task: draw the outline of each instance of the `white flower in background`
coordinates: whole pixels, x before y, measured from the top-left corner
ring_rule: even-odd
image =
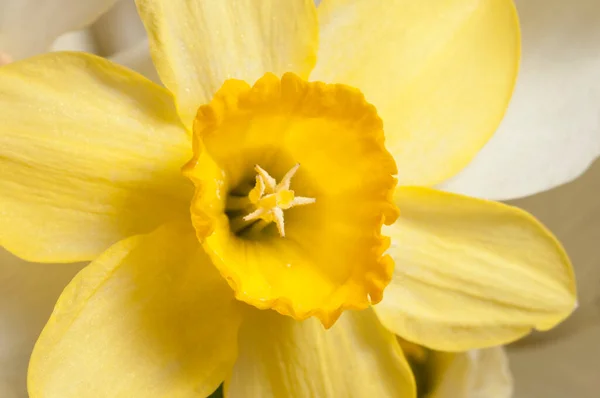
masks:
[[[83,266],[82,264],[42,264],[28,263],[13,256],[0,247],[0,398],[22,398],[27,397],[26,388],[26,372],[31,351],[34,343],[47,320],[61,291],[71,279]]]
[[[57,38],[65,33],[81,29],[94,21],[103,13],[113,6],[116,0],[0,0],[0,63],[6,63],[32,56],[50,50],[53,43]]]
[[[509,398],[513,396],[513,382],[509,367],[508,359],[503,347],[490,348],[454,354],[444,353],[433,353],[434,367],[429,374],[433,378],[430,393],[425,396],[429,398]]]
[[[158,83],[158,77],[148,55],[148,42],[144,28],[138,16],[133,0],[0,0],[0,65],[48,51],[85,51],[101,55],[141,73]]]
[[[119,64],[123,65],[144,75],[155,82],[160,83],[158,75],[149,55],[149,46],[146,32],[138,15],[134,0],[120,0],[115,6],[95,22],[91,28],[99,48],[100,54]]]
[[[504,347],[500,346],[458,353],[453,353],[430,350],[418,345],[399,339],[400,344],[408,360],[416,380],[419,398],[511,398],[513,394],[513,379],[510,372],[508,359]]]

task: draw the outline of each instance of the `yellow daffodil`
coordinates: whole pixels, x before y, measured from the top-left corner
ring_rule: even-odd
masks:
[[[95,259],[66,287],[35,347],[29,367],[30,397],[206,397],[224,381],[226,396],[386,396],[415,397],[414,379],[395,335],[433,349],[459,351],[496,345],[517,339],[533,329],[551,329],[572,311],[575,301],[575,283],[567,256],[555,238],[528,214],[508,206],[430,189],[463,169],[495,130],[508,103],[517,68],[519,37],[514,7],[508,0],[415,3],[408,1],[324,1],[317,10],[310,0],[223,0],[138,0],[137,6],[148,32],[155,64],[166,90],[125,68],[91,55],[67,53],[40,56],[0,68],[1,154],[1,245],[29,261],[68,262]]]

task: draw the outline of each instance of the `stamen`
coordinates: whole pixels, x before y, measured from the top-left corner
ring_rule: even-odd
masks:
[[[281,237],[285,237],[284,218],[283,210],[281,208],[277,207],[273,209],[274,222],[275,221],[278,231]]]
[[[258,165],[255,165],[255,169],[258,174],[259,175],[256,177],[261,177],[263,180],[263,182],[268,190],[273,191],[275,190],[276,186],[276,180],[272,177],[263,169]]]
[[[256,178],[256,183],[255,187],[251,190],[248,196],[248,197],[251,202],[251,203],[256,204],[259,200],[264,194],[266,188],[265,184],[265,180],[259,175],[257,175]]]
[[[242,218],[246,221],[250,221],[258,219],[262,217],[267,211],[265,208],[259,208]]]
[[[300,197],[294,197],[294,198],[288,206],[284,207],[285,206],[280,206],[281,208],[286,209],[296,206],[311,204],[316,202],[316,198]]]
[[[291,180],[292,176],[293,177],[300,166],[300,164],[297,164],[293,167],[287,172],[281,181],[278,185],[281,189],[283,189],[288,190],[290,186]]]
[[[248,226],[251,222],[256,221],[248,228],[248,233],[252,235],[261,231],[271,222],[275,222],[279,233],[281,237],[285,237],[284,215],[283,210],[289,209],[293,207],[311,204],[316,202],[316,198],[300,197],[296,197],[294,191],[289,189],[292,177],[295,175],[300,165],[296,164],[285,175],[278,185],[276,180],[258,165],[254,166],[257,173],[255,186],[249,193],[247,198],[230,197],[227,206],[227,210],[238,210],[249,208],[250,213],[240,219],[237,217],[231,221],[231,228],[233,232],[239,231]]]

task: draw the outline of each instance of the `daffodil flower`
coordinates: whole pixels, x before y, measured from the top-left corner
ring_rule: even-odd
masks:
[[[149,34],[152,54],[165,89],[124,68],[94,56],[68,53],[46,55],[0,67],[0,109],[2,113],[0,203],[2,212],[1,245],[27,260],[41,262],[93,261],[66,287],[35,347],[30,364],[28,387],[31,397],[208,396],[224,380],[227,396],[415,396],[414,378],[395,335],[436,350],[458,351],[491,346],[515,340],[534,328],[546,330],[563,320],[575,306],[575,287],[569,260],[557,240],[528,214],[508,206],[439,191],[430,188],[459,172],[496,130],[510,97],[517,70],[519,38],[514,6],[508,0],[421,3],[330,0],[322,3],[317,11],[311,0],[263,1],[138,0],[138,9]]]

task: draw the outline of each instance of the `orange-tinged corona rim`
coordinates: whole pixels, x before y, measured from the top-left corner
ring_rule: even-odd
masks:
[[[260,309],[271,309],[299,320],[315,316],[327,327],[332,326],[344,310],[361,310],[382,300],[384,289],[391,280],[394,264],[390,256],[385,254],[391,240],[381,234],[381,228],[394,222],[399,214],[393,200],[397,172],[393,158],[385,149],[382,123],[375,110],[358,90],[344,85],[305,81],[291,73],[285,73],[281,79],[268,73],[251,86],[242,81],[227,80],[210,103],[199,108],[194,124],[193,145],[193,157],[183,168],[184,174],[192,180],[196,188],[191,208],[192,220],[199,239],[215,265],[234,291],[236,298]],[[323,134],[329,134],[330,129],[338,129],[338,136],[328,139],[349,141],[348,150],[366,154],[362,157],[354,156],[353,162],[359,164],[355,171],[366,173],[346,179],[357,178],[357,186],[366,185],[365,192],[358,192],[359,212],[365,213],[364,230],[349,222],[359,235],[354,242],[348,243],[348,254],[340,250],[341,265],[349,267],[344,281],[336,284],[319,305],[305,305],[289,295],[273,293],[278,288],[262,291],[253,285],[252,280],[258,275],[245,266],[241,267],[232,266],[229,239],[237,239],[230,232],[223,197],[230,193],[228,174],[221,166],[227,148],[216,150],[215,140],[226,140],[231,138],[226,131],[232,120],[250,120],[244,126],[263,123],[267,126],[279,117],[312,127],[314,120],[324,120]],[[309,152],[300,152],[303,143],[299,137],[300,143],[286,147],[299,156],[308,153],[299,170],[307,169],[306,175],[317,175]],[[288,131],[264,132],[265,136],[271,134],[278,143],[281,136],[290,136],[291,143],[307,129],[286,126]],[[366,261],[347,266],[342,260],[346,258],[351,262],[353,249]],[[307,206],[327,206],[329,196],[325,195],[325,199],[317,197],[316,203]],[[332,239],[334,246],[344,239]],[[236,140],[228,145],[234,145],[245,140]],[[333,162],[330,171],[337,169]],[[272,139],[258,135],[259,139]],[[317,268],[319,264],[308,264]],[[332,155],[347,156],[341,153]]]

